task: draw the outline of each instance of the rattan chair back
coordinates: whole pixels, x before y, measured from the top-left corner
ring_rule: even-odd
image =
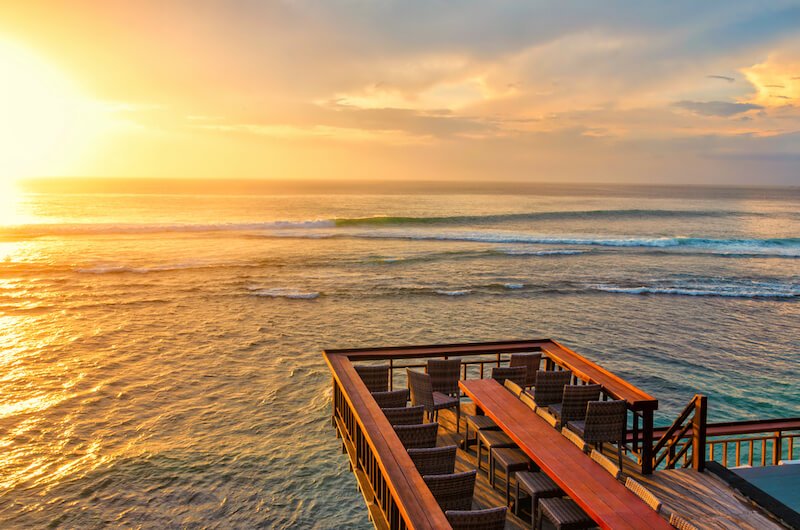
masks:
[[[511,392],[518,397],[522,394],[523,388],[512,380],[510,379],[506,379],[503,384],[505,388]]]
[[[389,365],[353,365],[356,371],[370,392],[380,392],[387,391],[389,387],[389,379],[390,369]]]
[[[567,370],[561,371],[547,371],[539,370],[537,373],[533,394],[537,406],[544,406],[557,403],[561,403],[563,399],[564,388],[570,381],[572,376],[572,372]]]
[[[431,412],[434,410],[434,404],[433,393],[430,375],[420,372],[407,369],[407,378],[412,406],[420,405],[424,406],[426,411]]]
[[[542,355],[541,353],[511,353],[509,366],[525,366],[527,370],[526,375],[526,379],[524,387],[530,387],[535,385],[536,375],[540,367]]]
[[[422,477],[439,505],[443,511],[452,510],[469,510],[472,505],[472,501],[477,471],[474,470],[464,472],[441,475],[425,475]]]
[[[520,400],[528,406],[531,410],[536,411],[537,407],[532,395],[527,392],[524,392],[519,395]]]
[[[639,482],[630,477],[628,477],[625,484],[626,487],[635,494],[654,510],[659,513],[662,507],[662,504],[655,495]]]
[[[622,474],[620,468],[601,452],[595,449],[593,449],[591,453],[591,458],[602,467],[611,474],[614,478],[618,480]]]
[[[394,408],[405,407],[409,398],[409,393],[408,389],[401,389],[399,390],[381,392],[373,392],[372,395],[375,400],[378,404],[380,408]]]
[[[418,471],[422,475],[435,475],[452,474],[455,469],[457,446],[451,444],[451,446],[424,448],[413,448],[408,450],[408,453],[415,465]]]
[[[688,520],[682,516],[674,512],[673,511],[670,515],[669,521],[672,526],[680,530],[700,530]]]
[[[580,436],[569,429],[565,427],[561,429],[562,435],[584,452],[586,451],[588,447],[585,442]]]
[[[499,507],[480,510],[469,510],[465,511],[453,510],[447,510],[446,516],[453,530],[504,530],[506,522],[506,507]]]
[[[431,359],[427,361],[427,372],[431,379],[431,383],[432,391],[454,396],[459,395],[459,382],[461,370],[461,359]]]
[[[510,379],[521,387],[525,385],[527,370],[526,366],[516,366],[510,367],[496,367],[492,368],[491,377],[503,385],[506,379]]]
[[[584,421],[586,414],[588,401],[599,401],[602,385],[596,384],[590,384],[588,385],[565,385],[564,390],[560,415],[561,424],[565,424],[570,421]]]
[[[426,448],[435,447],[437,438],[438,428],[438,422],[415,425],[395,425],[393,427],[398,437],[406,449],[417,448]]]
[[[583,437],[584,441],[590,444],[602,442],[611,442],[620,443],[624,442],[627,414],[627,406],[625,400],[617,400],[613,401],[590,401],[587,405],[587,409]]]
[[[414,407],[383,408],[382,411],[391,425],[415,425],[422,424],[424,413],[424,407],[420,406]]]

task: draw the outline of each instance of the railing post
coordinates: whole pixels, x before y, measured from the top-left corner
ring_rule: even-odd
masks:
[[[653,473],[653,447],[654,443],[653,436],[653,410],[642,410],[642,439],[641,462],[642,474],[647,475]]]
[[[777,465],[782,458],[782,446],[781,431],[776,431],[775,434],[775,439],[773,445],[773,450],[772,465]]]
[[[706,439],[707,417],[707,397],[703,395],[696,395],[694,399],[695,403],[695,412],[692,420],[693,426],[693,430],[692,464],[694,469],[703,472],[705,465]]]

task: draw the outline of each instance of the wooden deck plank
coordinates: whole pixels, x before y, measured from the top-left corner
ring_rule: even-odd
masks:
[[[627,471],[634,474],[635,478],[653,492],[670,512],[675,512],[692,521],[698,528],[762,530],[781,529],[786,528],[763,513],[751,502],[739,494],[723,481],[708,472],[700,472],[690,468],[655,471],[652,475],[642,476],[632,469]]]
[[[493,380],[460,381],[461,389],[518,444],[544,471],[603,528],[623,529],[656,528],[670,528],[667,522],[590,459],[586,455],[534,413],[523,403]]]

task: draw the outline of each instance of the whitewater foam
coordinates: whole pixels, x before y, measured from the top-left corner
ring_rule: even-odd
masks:
[[[269,288],[247,287],[252,296],[276,298],[299,299],[305,299],[307,300],[319,298],[320,292],[306,291],[290,288]]]
[[[767,290],[756,290],[732,287],[726,288],[682,287],[650,287],[646,286],[632,287],[625,287],[610,285],[596,285],[589,288],[594,290],[612,293],[639,295],[676,295],[710,297],[753,298],[795,298],[800,297],[800,288],[793,291]]]

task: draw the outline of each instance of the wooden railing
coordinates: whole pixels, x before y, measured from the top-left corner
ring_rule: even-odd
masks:
[[[707,424],[705,445],[702,457],[707,461],[715,461],[726,467],[732,467],[745,465],[754,466],[776,465],[782,460],[792,460],[800,457],[797,440],[800,439],[800,418],[784,418],[778,419],[756,420]],[[689,466],[688,456],[683,454],[681,464],[684,468]],[[666,431],[660,430],[656,432],[664,437]]]
[[[705,448],[706,444],[707,400],[706,396],[696,394],[675,421],[661,436],[652,449],[653,456],[652,469],[657,469],[661,466],[668,469],[675,468],[677,464],[681,467],[687,467],[690,461],[693,468],[699,471],[703,471],[705,464]]]
[[[350,465],[369,510],[370,518],[377,529],[410,529],[431,530],[441,528],[450,528],[446,518],[422,479],[399,439],[346,356],[326,353],[325,357],[333,374],[332,419],[350,461]]]

